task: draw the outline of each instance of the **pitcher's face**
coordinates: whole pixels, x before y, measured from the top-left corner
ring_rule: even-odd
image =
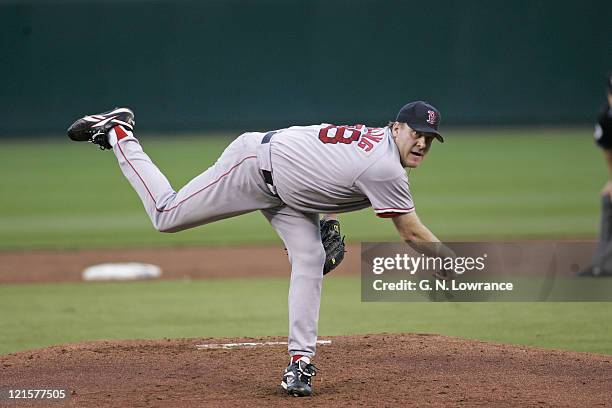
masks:
[[[402,164],[404,167],[415,168],[419,166],[430,149],[435,136],[435,134],[418,132],[409,127],[407,124],[397,122],[391,126],[392,134],[400,154]]]

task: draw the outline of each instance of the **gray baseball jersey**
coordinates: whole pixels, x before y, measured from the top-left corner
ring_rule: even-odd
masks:
[[[123,173],[140,197],[154,227],[162,232],[175,232],[253,211],[260,210],[284,242],[291,265],[291,279],[289,291],[289,329],[288,346],[290,354],[312,356],[315,352],[325,250],[321,242],[319,227],[319,212],[344,212],[364,208],[372,204],[376,213],[381,216],[407,213],[414,210],[406,174],[400,163],[399,154],[387,128],[375,128],[324,125],[293,127],[275,132],[271,139],[266,137],[266,133],[245,133],[232,142],[213,165],[176,192],[167,179],[151,160],[132,133],[118,126],[109,132],[109,140]],[[267,183],[264,170],[271,173],[273,183]]]
[[[336,213],[353,211],[372,206],[377,215],[384,216],[415,211],[405,169],[401,165],[399,153],[388,128],[369,128],[362,125],[351,127],[323,124],[311,126],[297,126],[279,131],[270,140],[271,148],[272,176],[280,197],[287,205],[304,212]]]

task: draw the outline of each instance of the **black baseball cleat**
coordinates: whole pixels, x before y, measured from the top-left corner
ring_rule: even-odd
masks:
[[[99,114],[85,116],[77,120],[68,128],[67,133],[68,137],[74,141],[87,141],[99,145],[102,150],[112,148],[108,141],[107,134],[114,126],[121,125],[132,132],[135,124],[133,112],[127,108],[115,108],[113,110]]]
[[[281,384],[282,388],[286,390],[289,395],[299,397],[310,396],[312,393],[312,385],[311,383],[312,377],[316,375],[317,369],[314,365],[301,359],[294,362],[290,363],[285,370]]]

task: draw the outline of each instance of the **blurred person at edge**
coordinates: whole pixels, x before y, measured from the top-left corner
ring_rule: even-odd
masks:
[[[607,102],[603,107],[598,117],[595,126],[594,137],[596,145],[602,149],[608,172],[608,180],[601,191],[601,203],[602,201],[600,228],[598,245],[592,261],[592,265],[580,273],[580,276],[605,276],[612,277],[612,71],[607,76]]]

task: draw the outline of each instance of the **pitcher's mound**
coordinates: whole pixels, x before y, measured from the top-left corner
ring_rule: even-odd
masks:
[[[99,407],[104,406],[131,407],[272,406],[287,407],[289,403],[307,406],[437,406],[441,407],[464,406],[508,407],[513,406],[612,406],[612,356],[494,344],[435,335],[397,334],[377,334],[340,337],[324,337],[332,343],[320,345],[314,362],[320,371],[314,379],[314,397],[299,399],[287,396],[280,388],[282,373],[288,359],[282,338],[246,339],[182,339],[127,341],[107,341],[58,346],[0,356],[0,389],[68,389],[69,398],[51,406]],[[262,345],[202,348],[198,344],[267,343]],[[28,402],[21,400],[18,406],[29,406]]]

